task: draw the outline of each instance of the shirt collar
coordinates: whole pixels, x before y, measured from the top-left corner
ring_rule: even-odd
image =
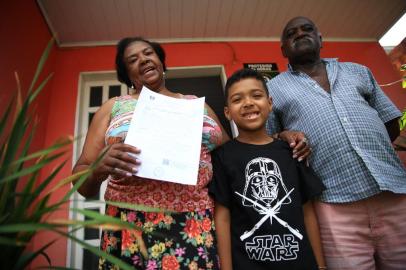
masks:
[[[338,62],[338,58],[323,58],[320,60],[326,64],[326,67],[331,64],[336,64],[334,63]],[[300,72],[298,71],[293,70],[293,68],[288,62],[288,71],[294,74],[296,74]]]

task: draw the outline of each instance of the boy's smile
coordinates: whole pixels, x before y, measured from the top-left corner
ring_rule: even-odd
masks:
[[[252,119],[253,119],[259,116],[259,113],[257,112],[250,112],[248,113],[244,113],[242,114],[243,118]]]
[[[253,131],[265,129],[265,123],[272,108],[272,103],[270,97],[269,99],[266,90],[261,81],[254,78],[246,78],[234,83],[229,89],[229,93],[227,101],[227,105],[225,108],[225,114],[228,119],[234,121],[240,131]]]

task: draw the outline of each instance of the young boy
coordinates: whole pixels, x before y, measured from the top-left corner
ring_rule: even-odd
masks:
[[[266,122],[272,107],[272,101],[268,93],[264,79],[258,72],[248,69],[243,69],[234,73],[228,80],[225,88],[226,104],[224,111],[227,118],[236,124],[239,134],[235,139],[228,142],[215,151],[212,156],[214,175],[209,191],[216,201],[215,210],[215,220],[218,248],[222,270],[226,270],[297,269],[309,270],[318,269],[326,269],[323,258],[318,226],[311,200],[323,191],[324,186],[311,169],[293,159],[291,150],[288,144],[280,140],[274,139],[267,134]]]

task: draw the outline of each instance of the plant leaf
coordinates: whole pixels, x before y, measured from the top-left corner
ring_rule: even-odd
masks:
[[[29,96],[42,70],[45,63],[48,58],[50,52],[52,48],[54,41],[53,37],[48,43],[40,59],[34,76],[28,91]]]
[[[27,242],[19,241],[15,241],[17,240],[12,238],[0,236],[0,244],[3,245],[13,246],[17,246],[21,247],[22,246],[26,246],[27,244]]]
[[[161,212],[170,213],[174,211],[172,210],[160,208],[157,208],[140,205],[138,205],[127,203],[110,201],[106,201],[107,204],[121,208],[124,208],[137,211],[154,212]]]
[[[130,223],[123,221],[120,219],[113,217],[107,215],[101,214],[98,212],[76,208],[72,208],[71,211],[76,212],[77,212],[83,215],[91,218],[95,221],[102,223],[113,224],[118,225],[122,228],[135,229],[142,230],[142,228],[138,228],[138,227]]]
[[[31,192],[30,191],[30,187],[34,184],[35,178],[31,178],[23,192],[28,195],[21,196],[21,198],[16,206],[15,214],[14,214],[13,218],[17,219],[22,217],[25,213],[26,216],[26,210],[31,204],[35,203],[35,202],[41,194],[51,182],[66,163],[66,161],[64,161],[55,169],[53,171],[45,180],[41,182],[41,184],[36,187],[36,189]],[[45,194],[46,195],[50,193]]]
[[[20,111],[20,110],[22,106],[22,96],[21,85],[18,74],[17,72],[14,72],[15,77],[17,86],[17,94],[15,110],[15,114],[13,119],[13,123],[14,122],[17,116],[17,112]]]
[[[9,116],[11,112],[13,100],[12,100],[3,114],[0,123],[0,133],[2,137],[4,134],[3,132],[6,126],[8,119],[9,121]],[[0,137],[0,139],[4,139],[1,137]]]
[[[401,119],[400,117],[399,122],[400,130],[403,130],[406,126],[406,109],[405,109],[402,114]]]
[[[59,150],[64,147],[70,145],[72,142],[72,140],[68,140],[70,139],[55,143],[52,145],[44,149],[40,150],[36,152],[22,157],[16,160],[11,164],[13,165],[17,165],[23,162],[36,158],[47,155],[54,152],[54,151]]]
[[[19,257],[14,267],[14,270],[22,270],[31,263],[34,259],[40,255],[43,255],[46,259],[49,265],[51,265],[51,261],[49,257],[45,252],[45,250],[55,242],[56,242],[56,239],[49,242],[36,251],[34,252],[27,252]]]
[[[10,167],[10,164],[14,158],[22,141],[23,137],[28,125],[25,119],[25,115],[27,108],[27,106],[23,106],[23,108],[20,112],[12,128],[8,137],[7,145],[5,151],[0,170],[0,183],[3,179],[2,178]]]
[[[62,156],[65,153],[57,153],[50,157],[40,161],[40,162],[29,167],[7,176],[0,180],[3,182],[5,182],[17,179],[18,178],[37,171],[41,169],[52,161]]]
[[[52,73],[47,76],[47,77],[38,87],[32,94],[28,96],[28,100],[29,104],[32,103],[32,102],[42,90],[43,88],[52,77],[53,75]]]
[[[48,193],[50,193],[54,192],[63,186],[69,183],[71,183],[79,178],[86,176],[85,179],[90,174],[90,170],[84,170],[69,176],[63,179],[56,184]]]
[[[52,266],[40,266],[34,269],[47,269],[62,270],[79,270],[75,268],[64,267]]]
[[[49,230],[53,229],[58,226],[63,226],[63,224],[58,224],[38,223],[20,223],[16,224],[10,224],[0,225],[0,232],[3,233],[27,232],[34,232],[40,230],[49,229]]]

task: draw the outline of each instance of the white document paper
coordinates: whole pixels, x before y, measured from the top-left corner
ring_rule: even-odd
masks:
[[[173,182],[190,185],[196,185],[198,175],[201,145],[203,124],[204,102],[205,98],[187,99],[178,99],[159,94],[152,91],[145,87],[143,87],[138,99],[125,142],[142,150],[137,157],[141,160],[141,164],[136,175],[140,177]]]

